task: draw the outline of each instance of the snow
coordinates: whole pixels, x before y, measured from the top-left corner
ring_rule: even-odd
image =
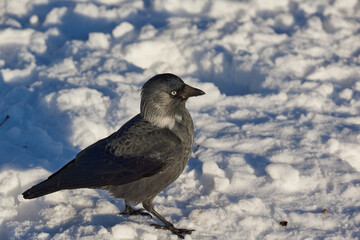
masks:
[[[33,25],[35,25],[39,23],[39,19],[37,15],[32,15],[29,20],[29,22]]]
[[[170,72],[180,76],[185,82],[206,92],[206,95],[191,99],[186,103],[195,123],[195,141],[192,156],[183,174],[154,200],[155,208],[177,227],[196,230],[185,239],[360,239],[359,195],[360,181],[360,3],[356,0],[303,0],[263,0],[243,1],[221,0],[152,1],[102,0],[63,1],[33,0],[5,0],[0,2],[0,239],[178,239],[169,232],[149,226],[160,221],[140,216],[127,217],[117,214],[125,208],[122,200],[117,200],[100,190],[82,189],[62,191],[32,200],[22,199],[21,192],[44,179],[74,158],[80,150],[115,131],[139,111],[140,90],[144,82],[157,73]],[[280,221],[288,221],[287,227],[279,225]]]
[[[127,22],[124,22],[120,24],[112,31],[112,34],[114,38],[118,38],[121,37],[127,33],[132,31],[133,29],[134,31],[134,26],[131,24]]]
[[[287,164],[283,164],[271,163],[264,169],[267,173],[272,179],[274,184],[282,190],[291,192],[292,191],[298,191],[299,189],[299,182],[300,184],[299,175],[299,171],[293,168],[291,165]]]
[[[47,15],[43,24],[46,26],[46,25],[57,24],[61,24],[62,19],[63,17],[66,13],[67,12],[67,8],[66,7],[63,7],[59,8],[53,8]],[[31,20],[32,16],[30,19]]]
[[[90,33],[89,35],[89,39],[87,42],[87,46],[88,44],[89,48],[97,49],[105,49],[105,50],[109,48],[110,46],[110,44],[108,40],[109,36],[105,35],[107,34],[99,33]]]

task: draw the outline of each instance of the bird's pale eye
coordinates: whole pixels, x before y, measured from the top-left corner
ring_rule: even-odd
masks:
[[[177,91],[171,91],[170,95],[171,94],[173,96],[177,95]]]

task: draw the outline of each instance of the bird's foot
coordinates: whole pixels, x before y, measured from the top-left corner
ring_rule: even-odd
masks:
[[[166,226],[167,225],[151,224],[151,226],[153,226],[157,229],[169,230],[174,234],[178,236],[179,238],[184,239],[183,233],[184,234],[191,234],[191,233],[196,230],[182,229],[176,228],[172,225]]]
[[[150,214],[146,212],[144,212],[145,210],[143,208],[136,210],[130,207],[131,208],[124,208],[126,209],[119,214],[122,215],[136,215],[147,216],[151,218],[152,218],[151,214]]]

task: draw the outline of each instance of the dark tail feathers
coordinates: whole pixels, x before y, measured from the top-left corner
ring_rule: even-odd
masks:
[[[62,189],[57,188],[55,184],[51,183],[52,181],[48,179],[34,186],[22,193],[24,199],[31,199],[43,196],[60,190]]]
[[[64,178],[63,181],[60,181],[62,173],[74,163],[75,159],[68,163],[63,167],[59,170],[53,174],[46,180],[34,186],[27,190],[23,193],[22,194],[25,199],[31,199],[43,196],[60,190],[66,189],[70,189],[71,187],[70,188],[66,188],[66,187],[63,183],[61,187],[59,182],[64,182]]]

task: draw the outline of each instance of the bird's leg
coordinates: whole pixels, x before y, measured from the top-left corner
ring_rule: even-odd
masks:
[[[143,211],[145,209],[142,209],[136,210],[131,207],[130,203],[126,200],[125,201],[125,210],[120,213],[122,215],[137,215],[148,216],[152,218],[152,216],[150,214]]]
[[[155,224],[151,224],[151,226],[153,226],[158,229],[170,230],[173,234],[177,235],[178,237],[182,239],[184,238],[183,234],[191,234],[191,233],[196,230],[181,229],[175,228],[173,224],[168,221],[164,218],[156,211],[155,210],[152,203],[152,198],[151,200],[142,202],[143,205],[145,209],[159,219],[164,225]]]

